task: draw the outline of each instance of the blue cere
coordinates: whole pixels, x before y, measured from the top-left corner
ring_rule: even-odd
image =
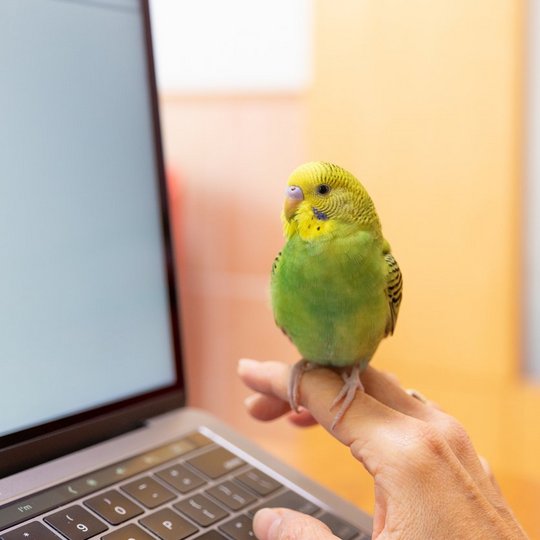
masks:
[[[313,212],[317,219],[320,220],[328,220],[328,216],[323,212],[314,207],[312,207]]]

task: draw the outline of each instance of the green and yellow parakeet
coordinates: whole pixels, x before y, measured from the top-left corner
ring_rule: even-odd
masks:
[[[341,403],[332,427],[337,424],[350,405],[358,389],[363,389],[359,376],[374,354],[381,340],[394,331],[402,297],[402,279],[401,272],[382,233],[381,225],[372,200],[363,186],[351,173],[336,165],[323,162],[311,162],[298,167],[289,178],[282,217],[286,242],[273,264],[271,282],[272,307],[276,323],[296,346],[303,359],[294,366],[291,376],[289,398],[293,409],[298,410],[299,384],[302,374],[307,368],[319,365],[341,368],[345,384],[331,407]]]

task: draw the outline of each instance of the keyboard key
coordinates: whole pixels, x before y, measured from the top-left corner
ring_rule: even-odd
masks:
[[[116,525],[124,522],[134,517],[143,513],[143,509],[134,503],[116,490],[111,490],[85,501],[84,504],[90,508],[111,524]]]
[[[230,481],[227,481],[206,491],[209,494],[232,510],[239,510],[251,503],[255,502],[257,499],[243,488],[236,484]]]
[[[189,433],[188,437],[196,446],[200,448],[201,447],[212,444],[212,442],[210,439],[199,432],[194,432],[190,434]]]
[[[130,524],[117,530],[102,537],[102,540],[154,540],[154,538],[147,533],[138,526],[134,524]]]
[[[64,509],[60,511],[45,517],[44,520],[50,525],[70,540],[85,540],[91,537],[107,530],[107,526],[86,510],[80,506],[76,505]]]
[[[28,523],[9,532],[0,535],[0,540],[59,540],[60,537],[55,534],[42,523],[36,521]]]
[[[204,534],[193,539],[194,540],[228,540],[227,538],[216,531],[208,531],[208,532]]]
[[[175,465],[155,473],[158,477],[166,482],[178,491],[183,494],[187,493],[198,487],[203,485],[207,482],[199,476],[182,465]]]
[[[148,508],[152,509],[175,498],[175,494],[150,477],[144,477],[136,481],[121,486],[121,489],[133,497],[139,502]]]
[[[174,505],[174,507],[193,520],[201,526],[208,526],[225,517],[229,514],[219,506],[203,495],[199,494],[184,500]]]
[[[248,516],[242,515],[219,526],[220,529],[235,540],[250,540],[256,538],[252,528],[252,520]]]
[[[44,513],[69,503],[81,496],[77,492],[71,493],[61,486],[57,486],[43,491],[17,500],[0,508],[0,530],[3,530],[36,517]]]
[[[252,469],[237,476],[236,479],[244,485],[256,493],[262,496],[265,496],[279,489],[282,485],[271,477],[256,469]]]
[[[169,508],[165,508],[140,520],[140,523],[163,540],[182,540],[198,531],[196,527]]]
[[[283,507],[299,511],[308,514],[313,514],[319,510],[319,507],[292,491],[287,491],[276,496],[262,504],[248,511],[248,516],[249,514],[252,518],[258,509],[265,508]]]
[[[323,522],[331,529],[332,533],[338,537],[343,540],[351,540],[357,536],[360,532],[360,530],[346,521],[330,513],[326,512],[316,517]]]
[[[214,480],[232,471],[245,464],[245,462],[241,459],[222,447],[218,447],[194,458],[188,461],[188,463]]]

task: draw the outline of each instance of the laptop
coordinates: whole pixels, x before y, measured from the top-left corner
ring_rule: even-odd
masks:
[[[182,539],[235,540],[253,538],[252,517],[260,506],[285,506],[309,513],[327,523],[337,536],[345,540],[371,538],[371,517],[269,455],[209,414],[185,406],[180,323],[161,144],[148,3],[142,0],[1,0],[0,5],[0,485],[0,540],[77,540],[93,538],[112,540]]]

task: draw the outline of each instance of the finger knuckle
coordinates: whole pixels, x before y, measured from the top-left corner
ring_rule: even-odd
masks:
[[[395,426],[391,429],[380,428],[378,435],[381,440],[374,446],[370,440],[361,441],[357,440],[351,446],[351,453],[363,463],[370,473],[376,475],[389,465],[399,468],[401,472],[415,476],[440,462],[443,456],[447,456],[450,451],[448,444],[445,439],[433,425],[416,419],[409,419],[399,425],[399,429]],[[386,449],[382,454],[380,448]]]
[[[442,435],[457,456],[470,452],[472,445],[471,441],[464,427],[456,419],[449,415],[444,413],[441,413],[436,425],[441,435]]]
[[[409,459],[410,466],[416,465],[423,468],[428,461],[439,460],[448,452],[448,446],[444,438],[432,425],[425,423],[418,423],[409,438],[405,447],[405,452]]]

